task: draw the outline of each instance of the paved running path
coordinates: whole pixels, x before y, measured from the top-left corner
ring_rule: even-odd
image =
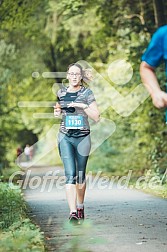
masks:
[[[125,190],[111,189],[107,188],[102,190],[98,189],[97,184],[91,189],[87,189],[85,205],[86,211],[86,222],[81,226],[74,227],[67,222],[69,212],[64,189],[57,189],[57,185],[63,188],[63,181],[56,184],[56,180],[54,180],[54,185],[52,188],[49,178],[45,187],[43,177],[49,170],[51,176],[56,169],[58,174],[63,176],[63,172],[60,168],[46,167],[34,167],[27,171],[30,175],[27,181],[28,186],[23,190],[25,198],[30,208],[30,215],[41,228],[45,235],[46,243],[46,251],[73,252],[87,251],[92,252],[100,251],[107,252],[167,252],[167,200],[162,199],[134,190]],[[40,176],[41,182],[37,189],[33,189],[28,188],[31,186],[37,187],[37,177],[34,176]]]

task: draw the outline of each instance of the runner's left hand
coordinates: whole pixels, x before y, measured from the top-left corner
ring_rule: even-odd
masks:
[[[70,107],[76,107],[84,109],[86,105],[87,104],[82,103],[72,102],[67,106]]]

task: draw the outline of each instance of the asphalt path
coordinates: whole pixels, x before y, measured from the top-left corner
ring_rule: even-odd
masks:
[[[167,252],[167,200],[152,196],[136,190],[128,189],[119,189],[115,186],[111,188],[111,186],[103,186],[103,188],[99,188],[98,179],[95,184],[91,179],[88,183],[85,200],[85,212],[86,218],[84,224],[75,226],[68,223],[69,211],[66,199],[64,185],[64,175],[63,170],[59,167],[31,167],[26,172],[23,185],[22,184],[25,199],[29,207],[29,215],[40,227],[44,233],[46,245],[46,251],[57,251],[62,252],[66,251],[89,252],[99,251],[108,252]]]

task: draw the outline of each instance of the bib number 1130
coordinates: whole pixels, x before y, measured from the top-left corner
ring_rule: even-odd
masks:
[[[69,129],[82,129],[83,127],[83,116],[66,116],[65,125],[66,128]]]

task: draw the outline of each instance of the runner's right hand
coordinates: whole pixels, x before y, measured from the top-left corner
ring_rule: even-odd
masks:
[[[56,105],[54,107],[54,116],[56,117],[60,116],[61,112],[61,107],[57,102]]]
[[[155,93],[152,95],[152,99],[154,106],[160,109],[161,108],[167,108],[167,93],[163,91],[159,90],[161,91]]]

